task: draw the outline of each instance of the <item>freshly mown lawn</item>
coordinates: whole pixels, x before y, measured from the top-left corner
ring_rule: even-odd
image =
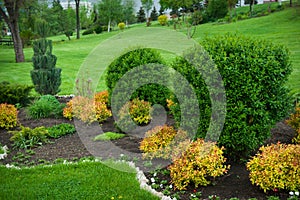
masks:
[[[101,199],[105,200],[118,199],[126,200],[139,199],[155,200],[160,199],[147,191],[140,189],[140,186],[137,180],[135,171],[125,163],[114,163],[107,160],[105,165],[99,162],[82,162],[75,164],[56,164],[51,167],[43,166],[38,166],[33,168],[15,169],[8,169],[4,166],[0,166],[0,172],[1,176],[0,183],[0,199],[83,199]],[[130,171],[133,173],[119,171],[109,167],[113,165],[117,168],[126,171]]]
[[[300,94],[300,13],[300,9],[298,8],[286,9],[286,10],[269,15],[264,17],[256,18],[240,21],[234,23],[228,24],[205,24],[198,27],[194,37],[198,41],[202,39],[203,37],[227,33],[227,32],[236,33],[242,34],[263,39],[271,40],[274,44],[281,44],[285,46],[290,50],[291,54],[291,58],[293,69],[293,71],[289,79],[288,84],[292,89],[292,93]]]
[[[293,93],[300,93],[300,21],[299,8],[288,8],[283,11],[279,12],[263,17],[250,19],[228,24],[211,23],[198,26],[194,38],[197,42],[205,37],[230,32],[239,33],[265,39],[271,40],[277,44],[282,44],[289,48],[291,52],[291,60],[293,64],[293,71],[288,83],[291,88]],[[64,36],[49,37],[54,41],[53,50],[53,54],[58,56],[57,67],[62,68],[62,82],[60,94],[72,94],[79,68],[93,49],[103,42],[112,37],[121,32],[115,31],[110,33],[103,33],[99,35],[94,35],[82,36],[80,40],[73,39],[68,42]],[[31,58],[33,54],[32,48],[25,48],[24,50],[27,63],[14,63],[14,53],[11,47],[0,46],[0,81],[8,81],[16,83],[31,84],[30,71],[32,68]],[[161,36],[158,32],[162,29],[156,29],[154,38],[159,41],[168,40],[177,44],[177,37],[171,38],[162,31]],[[132,38],[137,37],[142,37],[145,31],[142,25],[132,26],[129,32],[132,34]],[[125,44],[120,45],[117,42],[110,48],[112,52],[118,52],[119,47],[127,45],[129,48],[132,42],[128,39]],[[161,50],[163,58],[168,62],[174,58],[174,55],[163,50]],[[103,75],[96,90],[102,90],[106,88]],[[152,41],[145,38],[150,43]],[[98,59],[96,62],[101,63]],[[164,44],[162,41],[162,48]],[[98,69],[103,71],[104,69]]]

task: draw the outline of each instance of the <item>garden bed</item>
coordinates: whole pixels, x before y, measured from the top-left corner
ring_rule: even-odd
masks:
[[[9,149],[9,154],[5,159],[0,161],[2,164],[21,163],[27,165],[45,164],[66,160],[75,161],[92,155],[86,148],[82,142],[78,133],[62,137],[58,139],[51,139],[51,142],[39,147],[32,149],[34,151],[16,150],[12,149],[12,142],[8,139],[12,136],[6,130],[0,129],[0,141],[2,145],[7,145]],[[222,199],[227,199],[235,197],[242,199],[256,198],[259,199],[265,199],[269,196],[280,196],[281,199],[286,199],[288,196],[288,192],[280,193],[273,192],[266,194],[257,187],[251,185],[246,168],[245,163],[237,162],[228,159],[228,163],[232,166],[226,175],[215,180],[214,185],[206,187],[200,187],[196,189],[197,192],[201,192],[202,194],[201,198],[207,198],[211,195],[216,195]],[[62,118],[56,119],[49,118],[47,119],[31,120],[27,119],[24,110],[20,109],[18,116],[19,121],[23,126],[27,126],[32,128],[42,126],[48,127],[62,123],[67,123],[74,124],[74,121],[70,121]],[[272,137],[266,141],[266,144],[281,142],[282,143],[290,143],[294,135],[294,131],[287,125],[283,122],[279,122],[272,130]],[[117,146],[130,152],[140,152],[139,147],[140,139],[127,136],[114,142]],[[104,132],[111,131],[116,131],[113,118],[110,118],[102,124],[102,129]],[[195,192],[193,188],[188,188],[188,191],[180,195],[182,199],[190,199],[190,195]],[[158,173],[156,177],[160,180],[170,180],[169,175],[163,175]],[[145,173],[149,180],[150,180],[153,174],[149,173]],[[170,190],[172,195],[173,190]],[[157,189],[162,191],[164,189]]]

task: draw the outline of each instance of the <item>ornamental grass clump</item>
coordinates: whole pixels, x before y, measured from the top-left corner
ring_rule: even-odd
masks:
[[[206,186],[210,184],[212,179],[223,175],[227,172],[230,167],[229,165],[225,165],[226,159],[223,155],[224,147],[219,148],[214,142],[206,142],[202,139],[198,139],[189,145],[186,151],[182,153],[181,157],[174,160],[172,165],[169,166],[171,181],[174,185],[176,189],[180,190],[184,190],[189,186],[187,185],[193,184],[196,189],[199,186]]]
[[[35,119],[46,118],[53,117],[58,118],[62,116],[63,110],[64,105],[59,102],[54,96],[50,95],[43,95],[37,100],[32,103],[27,109],[27,114],[30,118]]]
[[[16,107],[14,105],[3,103],[5,104],[0,104],[0,128],[4,128],[8,130],[9,129],[17,126],[17,120],[18,122],[17,116],[18,112]]]
[[[300,167],[300,145],[286,144],[282,144],[278,143],[276,144],[272,144],[268,146],[262,146],[259,153],[250,160],[247,164],[247,168],[250,172],[249,176],[252,184],[258,186],[266,192],[268,191],[281,190],[297,191],[300,190]]]

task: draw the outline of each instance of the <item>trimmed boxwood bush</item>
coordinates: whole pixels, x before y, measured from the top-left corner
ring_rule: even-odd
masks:
[[[235,158],[246,157],[266,139],[270,136],[270,130],[275,123],[287,116],[292,107],[292,103],[289,91],[285,86],[292,69],[289,59],[289,53],[287,49],[280,45],[276,45],[264,40],[251,38],[236,34],[225,34],[227,35],[213,37],[204,39],[201,44],[210,55],[218,68],[223,80],[226,92],[226,120],[218,144],[226,147],[226,152]],[[191,65],[182,59],[178,59],[173,65],[176,70],[182,73],[194,88],[197,88],[196,92],[200,105],[201,117],[197,137],[204,137],[204,134],[208,127],[208,123],[211,118],[211,112],[209,96],[204,83],[200,76]],[[173,107],[173,109],[177,115],[179,110]],[[180,120],[179,116],[174,119]]]
[[[147,48],[137,48],[122,55],[110,64],[107,70],[106,82],[108,89],[109,95],[109,99],[111,99],[111,96],[114,89],[119,80],[124,75],[132,69],[143,65],[152,63],[153,64],[163,64],[163,60],[159,53],[156,50]],[[159,104],[166,107],[166,100],[170,94],[169,90],[165,87],[157,84],[148,84],[141,87],[134,92],[131,97],[131,100],[137,98],[150,102],[152,104]],[[142,79],[141,74],[145,72],[140,72],[137,76],[132,78],[130,83],[123,83],[132,86],[136,86],[138,79]],[[153,76],[160,76],[161,79],[168,80],[168,74],[153,74]],[[152,69],[156,67],[160,68],[162,65],[158,66],[154,65]],[[152,74],[156,72],[156,70],[151,70]],[[119,96],[122,95],[122,91]],[[117,98],[122,98],[121,96]]]

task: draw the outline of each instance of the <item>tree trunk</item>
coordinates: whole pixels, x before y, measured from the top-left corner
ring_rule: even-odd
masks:
[[[76,6],[76,26],[77,34],[76,38],[79,39],[80,39],[80,27],[81,29],[80,24],[80,15],[79,10],[80,4],[80,0],[75,0]]]
[[[21,62],[25,62],[25,59],[23,51],[23,47],[22,40],[19,33],[19,29],[18,22],[16,22],[14,23],[9,25],[11,30],[12,38],[14,43],[15,59],[17,63]]]
[[[111,20],[112,19],[109,19],[108,26],[108,32],[110,32]]]
[[[13,41],[14,43],[15,59],[17,63],[20,62],[24,62],[25,60],[23,49],[23,46],[19,31],[18,19],[19,17],[19,12],[20,4],[24,1],[19,0],[15,1],[9,0],[5,0],[4,2],[8,15],[5,13],[2,7],[0,7],[0,14],[8,25],[10,29],[12,36]]]

